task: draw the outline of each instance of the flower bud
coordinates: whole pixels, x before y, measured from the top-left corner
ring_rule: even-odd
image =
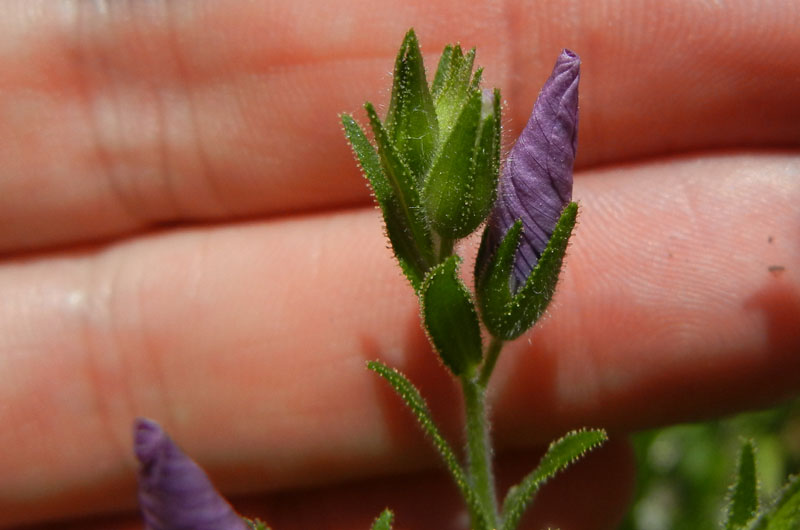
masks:
[[[134,424],[134,451],[140,463],[139,476],[139,501],[147,530],[248,530],[249,526],[216,490],[203,470],[180,450],[155,421],[139,418]]]
[[[578,114],[578,89],[580,61],[576,54],[564,49],[559,57],[534,106],[530,119],[511,151],[502,172],[497,198],[484,233],[476,263],[476,288],[483,321],[492,334],[507,340],[514,338],[530,327],[542,314],[554,293],[564,254],[577,215],[577,204],[571,203],[572,187],[572,172],[576,149]]]
[[[569,50],[563,50],[539,95],[527,124],[511,151],[502,172],[497,199],[487,227],[487,246],[496,248],[517,219],[522,220],[522,239],[516,253],[510,287],[514,293],[525,283],[545,248],[565,207],[571,200],[573,181],[573,165],[576,153],[578,118],[578,90],[580,63],[578,56]]]

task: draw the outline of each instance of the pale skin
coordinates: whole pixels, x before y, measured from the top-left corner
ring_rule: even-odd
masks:
[[[385,245],[378,214],[343,138],[336,114],[359,111],[365,98],[385,106],[394,54],[407,28],[415,27],[431,70],[444,44],[456,41],[477,47],[486,82],[504,91],[506,148],[523,125],[538,90],[563,46],[583,58],[579,152],[574,194],[582,208],[557,296],[542,323],[503,351],[491,390],[501,474],[514,478],[531,467],[543,443],[573,427],[602,426],[612,431],[612,443],[556,482],[525,528],[548,524],[567,530],[614,528],[629,500],[634,467],[623,433],[672,422],[694,420],[777,403],[800,391],[800,15],[796,2],[590,2],[470,7],[462,2],[130,2],[56,2],[18,0],[0,6],[0,528],[36,522],[43,528],[72,528],[65,521],[103,512],[109,519],[76,521],[74,528],[142,528],[135,515],[135,463],[130,453],[131,420],[138,414],[156,419],[204,466],[244,513],[264,516],[276,529],[363,528],[387,505],[397,509],[397,528],[464,528],[463,511],[448,480],[400,402],[363,363],[376,357],[406,372],[420,387],[453,440],[459,437],[457,391],[430,351],[418,324],[416,301]]]

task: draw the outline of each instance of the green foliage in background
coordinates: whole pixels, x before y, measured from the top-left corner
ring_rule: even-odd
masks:
[[[690,530],[723,528],[728,514],[725,493],[735,481],[740,451],[744,440],[752,440],[755,446],[756,468],[760,504],[769,506],[771,500],[778,496],[788,476],[800,472],[800,399],[785,406],[765,411],[742,414],[731,418],[703,423],[680,425],[641,433],[635,436],[634,441],[639,469],[637,491],[634,503],[620,530]]]

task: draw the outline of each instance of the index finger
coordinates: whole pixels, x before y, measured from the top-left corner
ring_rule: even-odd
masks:
[[[444,43],[455,41],[478,48],[478,62],[486,66],[486,83],[501,87],[508,102],[507,130],[518,131],[560,48],[570,47],[584,57],[579,165],[586,166],[691,149],[737,145],[798,145],[800,45],[798,6],[788,2],[712,4],[683,1],[642,4],[633,0],[538,3],[535,8],[522,1],[468,7],[457,1],[379,3],[365,10],[359,2],[171,2],[119,3],[63,2],[57,10],[29,0],[2,3],[0,50],[2,97],[0,101],[0,253],[123,235],[166,222],[224,220],[248,216],[264,216],[366,203],[370,200],[336,121],[340,111],[357,111],[365,98],[386,102],[392,58],[405,30],[416,27],[431,69]]]

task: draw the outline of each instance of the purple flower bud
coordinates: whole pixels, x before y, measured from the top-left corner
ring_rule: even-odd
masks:
[[[580,59],[576,54],[564,49],[555,64],[553,71],[540,92],[527,125],[514,145],[504,166],[499,185],[497,200],[490,216],[486,235],[488,248],[494,250],[517,219],[522,219],[523,233],[515,258],[510,284],[511,292],[516,292],[525,282],[545,249],[564,208],[571,200],[573,180],[572,171],[576,151],[578,114],[578,90]]]
[[[139,500],[147,530],[248,530],[248,525],[216,491],[204,471],[178,448],[157,423],[151,420],[139,418],[134,423],[134,451],[141,465],[139,472]]]

